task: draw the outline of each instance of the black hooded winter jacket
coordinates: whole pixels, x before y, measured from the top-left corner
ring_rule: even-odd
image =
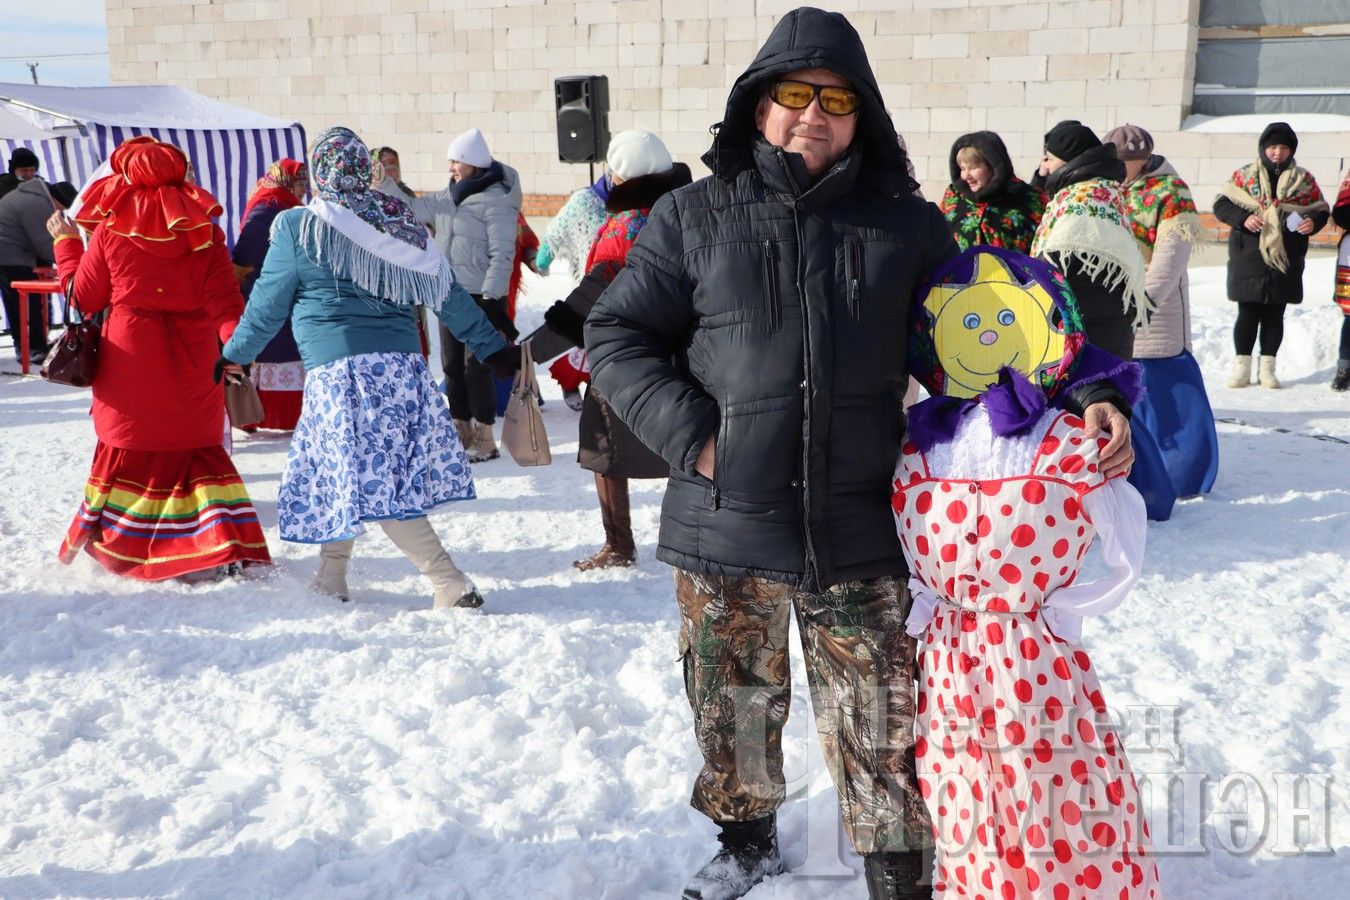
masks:
[[[714,174],[659,200],[621,272],[586,321],[586,342],[594,383],[643,441],[673,468],[662,511],[658,558],[687,571],[734,576],[755,575],[815,591],[845,581],[906,573],[890,508],[890,484],[900,444],[909,304],[925,272],[958,252],[937,207],[918,198],[860,39],[844,16],[803,7],[782,18],[752,64],[734,85],[713,148],[704,158]],[[862,97],[857,135],[849,152],[812,185],[799,158],[767,143],[754,126],[754,109],[771,77],[807,68],[826,68],[847,79]],[[714,481],[695,474],[695,461],[709,434],[717,434]]]
[[[802,7],[786,15],[733,87],[713,147],[703,158],[714,174],[659,200],[620,273],[586,320],[585,335],[593,382],[641,440],[672,466],[661,518],[658,558],[687,571],[736,577],[758,576],[814,592],[851,580],[908,574],[890,509],[891,480],[900,445],[910,303],[927,273],[959,252],[938,207],[918,197],[860,39],[844,15]],[[807,183],[801,158],[768,144],[754,127],[754,109],[772,77],[807,68],[825,68],[847,79],[862,98],[856,137],[849,151],[815,183]],[[1065,405],[1076,412],[1101,399],[1129,409],[1110,384],[1099,383],[1076,390]],[[714,481],[695,473],[697,455],[712,434],[717,435]]]

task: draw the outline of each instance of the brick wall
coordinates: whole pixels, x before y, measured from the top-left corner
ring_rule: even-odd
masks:
[[[780,16],[799,0],[272,0],[106,0],[113,81],[121,83],[174,83],[255,110],[302,121],[311,135],[332,124],[348,124],[374,145],[387,143],[401,150],[405,181],[422,190],[445,184],[445,149],[454,134],[474,125],[485,132],[495,155],[521,170],[526,192],[562,197],[586,182],[587,168],[558,162],[551,83],[555,76],[595,73],[609,75],[612,131],[633,127],[655,130],[698,175],[704,171],[697,158],[709,145],[708,127],[720,118],[728,90]],[[926,192],[935,198],[947,180],[949,145],[962,133],[987,127],[1003,135],[1021,176],[1031,174],[1047,127],[1062,118],[1081,118],[1100,133],[1124,121],[1144,125],[1191,186],[1204,209],[1234,168],[1254,158],[1257,133],[1181,132],[1192,92],[1198,0],[845,0],[819,4],[846,13],[862,35],[897,127],[905,134]],[[1331,190],[1350,142],[1344,132],[1303,135],[1298,158]]]

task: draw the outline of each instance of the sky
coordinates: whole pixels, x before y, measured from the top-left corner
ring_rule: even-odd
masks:
[[[38,62],[38,83],[56,85],[105,85],[110,83],[105,10],[104,0],[0,0],[0,82],[31,82],[32,78],[27,62]]]

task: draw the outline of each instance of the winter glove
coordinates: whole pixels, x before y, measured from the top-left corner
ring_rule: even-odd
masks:
[[[546,324],[560,336],[570,341],[578,347],[584,347],[584,329],[585,317],[581,315],[565,302],[561,300],[556,302],[545,312],[544,319]]]
[[[237,364],[221,355],[214,364],[212,374],[214,382],[220,384],[223,378],[228,383],[238,383],[240,380],[238,376],[225,372],[225,366],[232,366]],[[250,372],[251,366],[246,364],[241,366],[246,376]]]
[[[506,300],[499,298],[484,296],[475,299],[493,327],[503,334],[510,341],[514,341],[521,335],[506,312]]]
[[[537,265],[537,249],[531,248],[523,251],[522,258],[523,264],[536,274],[540,274],[540,270]]]
[[[521,353],[518,345],[511,340],[506,347],[481,360],[487,366],[495,378],[502,379],[511,379],[519,369]]]

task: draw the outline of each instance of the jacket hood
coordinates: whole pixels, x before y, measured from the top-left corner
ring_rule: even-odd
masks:
[[[1147,178],[1171,176],[1178,178],[1179,174],[1172,164],[1163,156],[1156,154],[1152,154],[1148,158],[1144,168],[1138,177],[1122,182],[1126,186],[1133,185]]]
[[[719,177],[728,181],[754,164],[753,145],[760,136],[754,121],[755,109],[765,87],[774,78],[795,70],[825,68],[846,79],[860,97],[858,129],[852,146],[862,157],[862,175],[874,177],[887,173],[898,173],[899,178],[913,186],[903,189],[906,194],[918,187],[906,174],[905,157],[859,35],[844,15],[811,7],[799,7],[780,19],[748,68],[737,79],[730,92],[722,121],[713,126],[714,144],[701,160]]]
[[[1103,178],[1120,183],[1125,179],[1125,164],[1118,159],[1115,144],[1102,144],[1078,155],[1045,179],[1044,191],[1052,197],[1064,188],[1076,183],[1094,178]]]
[[[991,131],[980,131],[964,135],[954,142],[949,159],[951,187],[959,194],[981,202],[1003,193],[1014,176],[1012,163],[1005,145],[999,135]],[[959,151],[968,147],[972,148],[989,163],[993,174],[989,183],[975,193],[969,187],[960,177],[960,167],[957,160]]]
[[[1283,144],[1291,148],[1291,157],[1296,154],[1298,146],[1298,138],[1296,133],[1288,123],[1282,122],[1272,122],[1264,129],[1258,141],[1258,152],[1263,158],[1265,148],[1274,144]]]
[[[689,167],[685,163],[675,162],[670,170],[638,177],[624,181],[611,187],[606,204],[606,212],[613,213],[641,209],[650,209],[661,196],[675,189],[692,183],[692,176]]]
[[[47,186],[40,180],[35,178],[25,181],[19,182],[18,186],[14,189],[14,193],[26,194],[41,198],[47,202],[49,197]]]

